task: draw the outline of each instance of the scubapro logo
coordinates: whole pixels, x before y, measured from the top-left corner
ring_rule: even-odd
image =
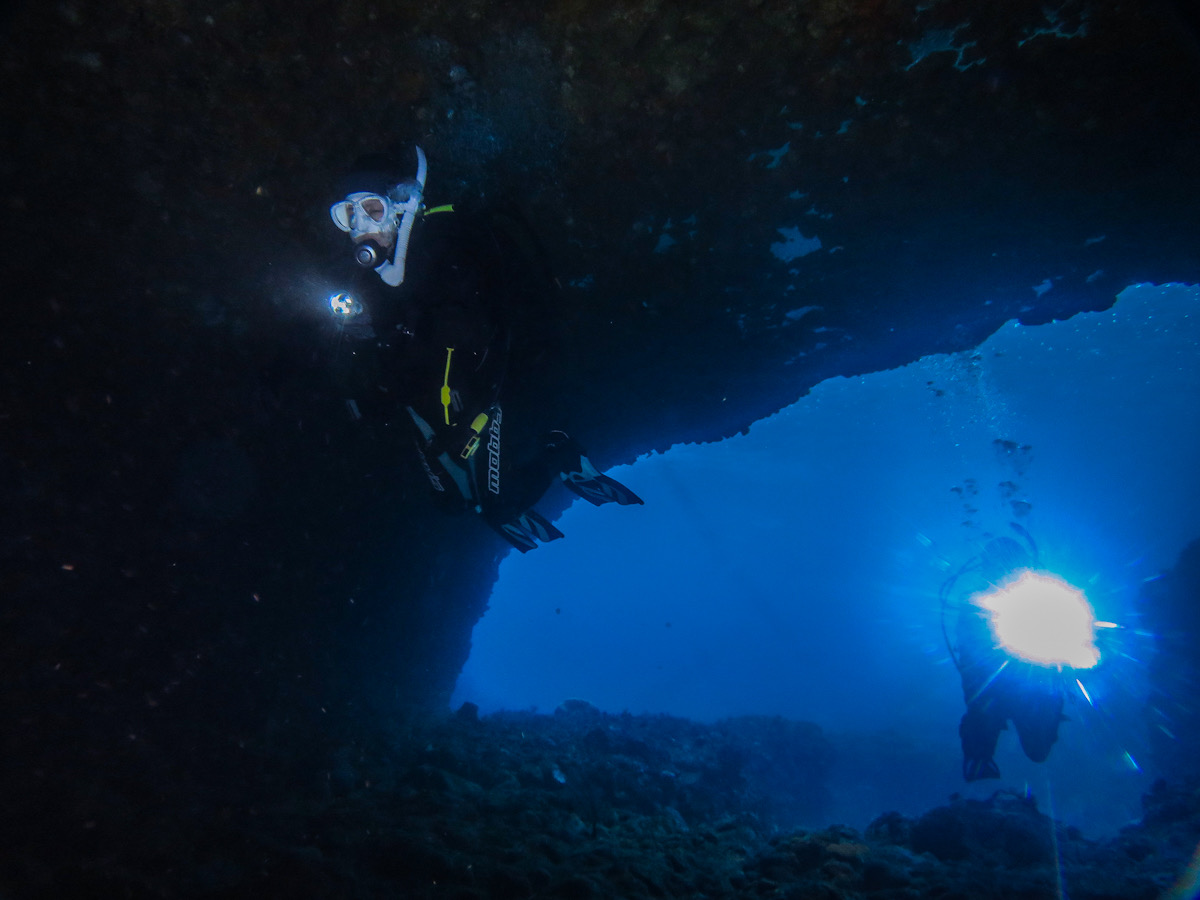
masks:
[[[488,442],[488,490],[495,495],[500,494],[500,460],[501,438],[500,432],[502,413],[497,405],[491,425]]]

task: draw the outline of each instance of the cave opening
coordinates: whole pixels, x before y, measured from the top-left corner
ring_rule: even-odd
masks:
[[[1200,530],[1200,474],[1192,462],[1200,455],[1200,373],[1194,363],[1200,340],[1200,289],[1180,285],[1127,288],[1111,309],[1031,328],[1010,322],[973,351],[926,357],[900,369],[823,382],[794,405],[752,425],[748,434],[705,445],[680,445],[612,471],[648,501],[643,509],[573,505],[558,521],[569,538],[505,561],[451,703],[475,702],[485,711],[534,708],[547,713],[568,698],[583,699],[608,712],[663,713],[710,721],[734,715],[775,715],[812,721],[832,732],[904,734],[927,749],[935,777],[930,799],[958,790],[958,722],[964,702],[940,627],[938,587],[991,537],[1024,529],[1036,540],[1044,565],[1086,590],[1100,617],[1121,625],[1121,637],[1081,695],[1072,699],[1056,751],[1043,767],[1026,762],[1010,737],[1000,758],[1008,782],[1052,785],[1061,816],[1118,825],[1133,816],[1146,782],[1136,716],[1144,697],[1152,637],[1141,637],[1140,586],[1169,567]],[[1097,798],[1097,777],[1112,787]]]

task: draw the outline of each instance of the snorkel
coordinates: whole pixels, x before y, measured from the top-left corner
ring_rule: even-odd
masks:
[[[415,146],[418,163],[415,184],[411,182],[407,185],[397,185],[394,191],[407,187],[407,198],[398,204],[402,211],[393,260],[385,263],[375,269],[384,282],[392,286],[398,286],[404,281],[406,256],[412,228],[422,204],[427,172],[427,161],[421,147]]]

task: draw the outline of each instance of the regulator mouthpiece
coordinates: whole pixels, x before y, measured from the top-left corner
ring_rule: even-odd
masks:
[[[364,241],[356,246],[354,252],[355,263],[364,268],[375,268],[381,265],[387,259],[385,251],[379,245],[372,241]]]

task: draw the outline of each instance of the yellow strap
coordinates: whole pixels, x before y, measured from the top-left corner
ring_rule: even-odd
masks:
[[[446,204],[427,209],[423,212],[426,216],[444,212],[453,212],[454,210],[453,204]]]
[[[441,400],[444,410],[445,424],[450,425],[451,390],[449,386],[449,377],[451,365],[451,359],[454,348],[448,346],[447,353],[444,380],[441,390]]]

